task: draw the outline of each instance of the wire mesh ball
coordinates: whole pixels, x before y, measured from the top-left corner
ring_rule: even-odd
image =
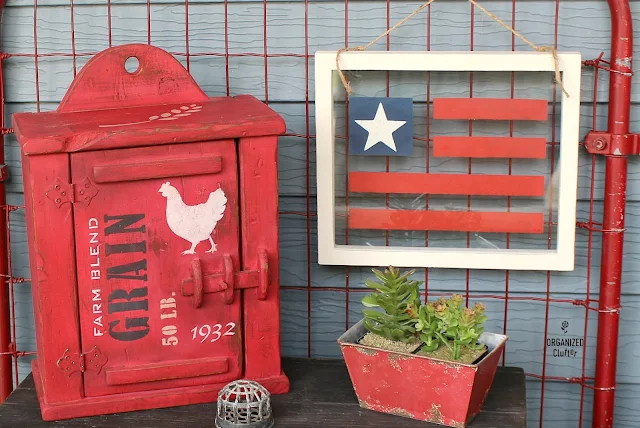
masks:
[[[216,425],[217,428],[234,428],[238,427],[249,428],[267,428],[272,427],[274,423],[272,413],[270,397],[270,393],[261,385],[257,382],[245,380],[237,380],[227,385],[218,393]]]

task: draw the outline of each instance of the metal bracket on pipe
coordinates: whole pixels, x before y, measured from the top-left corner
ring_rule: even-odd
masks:
[[[616,156],[640,155],[640,134],[626,134],[622,135],[596,131],[590,131],[585,138],[585,147],[588,152],[592,154],[596,154]]]

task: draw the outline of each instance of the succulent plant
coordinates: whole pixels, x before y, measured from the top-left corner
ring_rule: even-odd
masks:
[[[364,309],[364,325],[370,332],[394,341],[406,343],[418,340],[415,325],[419,317],[420,305],[419,287],[422,282],[407,279],[416,271],[412,270],[401,274],[399,270],[391,266],[383,272],[376,269],[371,269],[380,282],[369,280],[365,282],[367,287],[377,291],[365,296],[362,300],[363,305],[369,308],[381,308],[383,312],[372,309]]]
[[[449,349],[451,360],[460,360],[464,347],[474,351],[482,349],[485,345],[477,341],[483,332],[486,319],[485,306],[481,303],[476,303],[473,309],[463,306],[462,295],[454,294],[448,298],[443,297],[431,302],[421,303],[419,289],[422,282],[407,279],[416,271],[412,270],[402,273],[390,265],[384,272],[375,269],[371,269],[379,281],[366,280],[366,286],[376,291],[365,296],[361,303],[368,308],[378,308],[383,310],[363,309],[364,325],[368,331],[390,340],[403,343],[423,342],[419,352],[428,355],[444,345]]]
[[[459,360],[463,347],[475,350],[481,349],[485,346],[477,342],[484,329],[484,324],[487,318],[484,314],[485,308],[482,303],[476,303],[473,309],[462,307],[463,297],[455,293],[448,299],[442,297],[435,302],[430,302],[420,307],[418,319],[415,328],[424,344],[420,352],[431,353],[443,345],[449,348],[453,360]]]
[[[438,336],[439,324],[435,314],[436,306],[434,302],[429,302],[425,305],[421,306],[418,317],[418,320],[415,326],[416,330],[419,334],[420,339],[425,343],[422,349],[429,352],[433,352],[439,347],[440,341],[440,337]]]

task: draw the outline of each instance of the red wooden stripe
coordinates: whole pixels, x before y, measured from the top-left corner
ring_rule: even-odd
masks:
[[[542,159],[547,158],[546,140],[543,138],[522,138],[500,137],[478,137],[436,136],[433,143],[433,157],[459,157],[482,158],[519,158]]]
[[[462,195],[509,196],[545,196],[545,182],[543,176],[491,175],[469,174],[442,174],[408,173],[364,172],[349,172],[349,192],[376,193],[423,194]]]
[[[540,99],[504,99],[482,98],[436,98],[434,101],[434,119],[449,119],[476,120],[480,119],[493,120],[548,120],[548,101]]]
[[[435,211],[417,210],[398,210],[350,208],[348,220],[349,228],[354,229],[429,231],[491,232],[502,233],[525,233],[538,234],[544,232],[544,215],[540,213],[492,212]]]

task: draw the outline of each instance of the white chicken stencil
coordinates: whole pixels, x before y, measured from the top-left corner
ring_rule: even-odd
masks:
[[[195,254],[195,248],[201,242],[207,240],[211,243],[211,248],[205,252],[212,253],[216,251],[216,245],[211,237],[211,235],[217,223],[223,216],[226,207],[227,199],[223,190],[220,188],[210,193],[206,202],[196,205],[186,205],[177,189],[168,182],[163,183],[158,192],[167,198],[166,217],[169,228],[179,237],[191,243],[191,247],[181,253],[182,255],[189,254]]]

